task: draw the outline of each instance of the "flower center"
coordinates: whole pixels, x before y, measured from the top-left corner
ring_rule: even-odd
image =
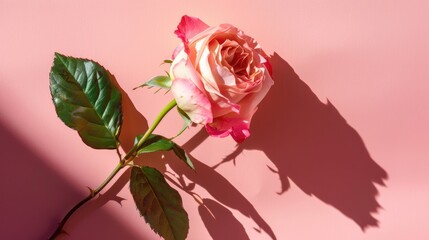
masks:
[[[233,73],[238,77],[243,77],[246,79],[248,79],[251,73],[251,65],[252,59],[251,54],[244,48],[236,42],[227,40],[221,45],[221,55],[224,63],[230,70]]]

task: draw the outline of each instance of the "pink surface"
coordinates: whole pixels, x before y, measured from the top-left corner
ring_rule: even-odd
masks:
[[[170,99],[172,95],[154,94],[152,90],[130,90],[155,75],[162,73],[161,61],[169,57],[179,41],[173,33],[183,13],[199,17],[209,24],[232,23],[256,39],[268,53],[272,54],[275,84],[255,116],[251,126],[251,137],[236,149],[234,140],[210,138],[198,129],[189,130],[178,140],[194,157],[197,174],[190,173],[180,162],[161,160],[159,155],[152,156],[156,166],[169,171],[168,176],[177,182],[179,177],[200,196],[210,211],[198,205],[188,190],[179,190],[190,217],[190,239],[428,239],[427,217],[429,213],[428,165],[429,155],[429,102],[427,96],[429,89],[429,1],[249,1],[242,3],[226,0],[213,2],[195,1],[175,1],[155,3],[148,1],[16,1],[0,0],[0,7],[0,111],[0,130],[2,154],[0,212],[0,239],[46,239],[69,208],[87,194],[86,186],[96,187],[117,163],[115,152],[92,150],[83,144],[76,133],[64,126],[56,116],[49,92],[48,75],[55,50],[67,55],[94,59],[110,70],[134,104],[126,103],[126,123],[134,126],[124,129],[122,138],[128,148],[134,134],[142,132],[158,112]],[[126,172],[99,199],[90,203],[72,218],[66,229],[70,234],[62,239],[158,239],[137,213],[129,195]],[[159,133],[172,135],[181,127],[176,114],[170,114],[159,129]]]

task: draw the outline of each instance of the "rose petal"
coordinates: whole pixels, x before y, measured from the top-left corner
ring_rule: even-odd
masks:
[[[185,51],[188,53],[189,52],[188,43],[189,39],[208,28],[210,27],[198,18],[190,17],[186,15],[184,15],[181,19],[176,31],[174,32],[182,41],[185,47]]]
[[[190,118],[192,122],[203,124],[211,123],[213,120],[210,101],[203,92],[199,90],[191,80],[179,78],[174,80],[172,84],[171,90],[173,95],[176,100],[177,104]]]
[[[171,77],[173,81],[172,91],[178,104],[189,116],[193,122],[205,124],[206,129],[210,135],[221,137],[232,136],[235,141],[241,142],[250,136],[249,130],[251,119],[257,109],[257,105],[261,102],[273,84],[271,76],[271,66],[268,60],[269,56],[262,50],[257,42],[237,28],[228,24],[223,24],[213,27],[208,26],[198,18],[183,16],[175,34],[184,42],[173,52],[173,62],[170,69]]]
[[[250,136],[249,125],[249,124],[244,122],[240,122],[236,124],[235,124],[233,128],[232,129],[231,135],[234,140],[238,143],[240,143]]]
[[[249,127],[249,122],[245,120],[237,118],[220,117],[215,119],[213,123],[209,124],[206,124],[206,131],[212,136],[221,137],[225,137],[229,135],[238,143],[243,142],[246,138],[250,136]]]
[[[271,87],[274,83],[268,71],[269,70],[264,69],[264,75],[265,79],[263,80],[262,85],[259,91],[257,92],[251,93],[249,94],[238,103],[241,107],[240,112],[240,116],[247,116],[247,119],[251,119],[252,115],[256,111],[257,107],[266,95]]]
[[[188,79],[192,81],[200,90],[200,91],[204,91],[204,85],[201,80],[201,75],[197,72],[189,58],[186,53],[182,52],[180,52],[171,65],[170,74],[173,80],[177,78]]]
[[[174,50],[172,55],[172,59],[175,59],[183,49],[184,47],[182,43],[181,45],[177,46]]]
[[[269,59],[271,58],[261,49],[257,49],[254,51],[258,52],[260,59],[260,63],[267,69],[270,76],[272,77],[273,75],[272,70],[272,66]]]

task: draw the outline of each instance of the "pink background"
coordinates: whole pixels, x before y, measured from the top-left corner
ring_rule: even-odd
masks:
[[[275,84],[254,118],[251,138],[237,148],[233,140],[209,138],[197,128],[188,131],[177,140],[194,158],[198,174],[193,174],[167,153],[168,167],[158,154],[151,155],[153,165],[168,171],[167,175],[177,183],[179,177],[191,190],[179,190],[190,217],[190,239],[428,239],[429,182],[429,103],[427,95],[429,91],[429,2],[424,0],[360,1],[329,0],[325,1],[224,1],[89,1],[85,0],[17,1],[0,0],[0,127],[2,166],[0,170],[0,239],[46,239],[69,208],[88,193],[85,186],[97,187],[117,163],[115,152],[93,150],[83,144],[77,134],[66,127],[56,116],[48,88],[48,75],[55,51],[68,55],[93,59],[101,63],[113,73],[125,92],[125,125],[122,138],[128,148],[134,134],[143,132],[161,108],[171,99],[171,95],[153,94],[153,90],[131,90],[136,86],[165,70],[158,64],[169,56],[179,41],[173,33],[183,13],[199,17],[210,25],[228,22],[237,26],[256,39],[273,58]],[[65,228],[71,235],[62,239],[158,239],[135,210],[129,191],[127,180],[129,172],[125,172],[99,199],[90,203],[74,216]],[[178,114],[170,114],[157,133],[172,135],[181,127]],[[191,192],[203,198],[210,213],[193,199]],[[232,160],[218,165],[223,159]],[[122,206],[116,202],[123,198]]]

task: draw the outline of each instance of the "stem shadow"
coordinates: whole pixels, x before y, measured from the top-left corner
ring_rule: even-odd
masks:
[[[226,179],[212,168],[206,165],[200,161],[190,156],[198,173],[192,171],[181,161],[176,160],[177,157],[171,153],[152,153],[142,156],[135,160],[136,163],[157,168],[162,172],[166,172],[166,164],[170,165],[174,172],[181,176],[185,176],[191,181],[206,189],[218,202],[223,204],[228,207],[238,210],[244,215],[253,219],[261,229],[265,231],[272,239],[276,239],[275,235],[271,228],[259,214],[250,202]],[[121,143],[125,151],[132,149],[133,141],[135,136],[144,132],[148,127],[147,121],[136,109],[126,93],[121,90],[123,95],[123,126],[120,137]],[[234,223],[237,228],[235,231],[236,236],[248,236],[241,224],[232,214],[228,214],[229,210],[221,204],[216,204],[209,200],[206,200],[211,208],[217,215],[220,218],[215,222],[217,225],[206,226],[209,232],[213,236],[223,236],[217,231],[222,231],[218,224],[224,222]],[[101,197],[102,201],[93,207],[99,207],[106,203],[109,199],[116,198],[118,193],[128,181],[129,175],[123,174],[115,184],[113,189],[111,188]],[[208,135],[199,133],[182,146],[190,152],[190,148],[196,148]],[[210,222],[206,215],[200,215],[205,224],[209,224]],[[188,186],[181,186],[177,186],[189,194],[190,192],[185,189]],[[238,240],[244,240],[249,238],[235,238]],[[213,238],[216,240],[222,240],[225,238]]]

